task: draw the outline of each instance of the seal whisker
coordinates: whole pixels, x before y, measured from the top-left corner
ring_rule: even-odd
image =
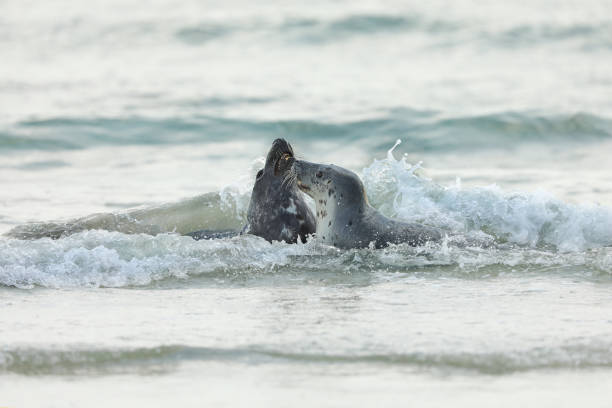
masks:
[[[293,167],[292,167],[289,174],[290,174],[289,181],[290,185],[293,186],[297,185],[297,173]]]
[[[290,169],[285,175],[283,179],[282,184],[284,186],[294,186],[297,182],[297,175],[294,168],[292,166]]]

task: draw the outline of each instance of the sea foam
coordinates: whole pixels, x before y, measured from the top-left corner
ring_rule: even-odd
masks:
[[[362,171],[362,178],[372,204],[387,215],[410,221],[432,224],[457,233],[486,233],[492,235],[499,242],[508,242],[531,247],[552,246],[561,251],[578,251],[612,245],[612,208],[593,204],[571,204],[563,202],[545,191],[535,192],[508,192],[495,185],[467,188],[462,188],[460,183],[445,187],[419,175],[420,164],[410,165],[404,156],[398,160],[394,158],[393,151],[398,141],[383,160],[376,160]]]

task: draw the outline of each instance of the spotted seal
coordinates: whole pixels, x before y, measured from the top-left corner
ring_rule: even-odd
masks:
[[[392,244],[406,243],[413,246],[421,245],[429,241],[439,241],[442,237],[442,232],[436,228],[414,223],[407,223],[391,219],[383,215],[369,204],[362,181],[355,173],[337,166],[319,164],[295,159],[293,155],[282,155],[276,165],[277,173],[283,175],[289,184],[293,184],[315,200],[316,208],[316,235],[322,242],[341,248],[358,248],[367,247],[373,244],[377,249]]]

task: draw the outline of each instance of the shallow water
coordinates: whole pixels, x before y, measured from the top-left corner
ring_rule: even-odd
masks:
[[[604,1],[539,1],[526,4],[469,1],[395,2],[274,2],[256,6],[241,0],[175,3],[160,0],[145,7],[136,2],[6,1],[0,4],[0,230],[0,346],[0,406],[216,405],[297,406],[413,405],[426,406],[608,406],[612,398],[612,166],[611,38],[610,5]],[[300,245],[272,244],[253,236],[199,242],[178,235],[192,230],[242,228],[254,177],[273,138],[287,137],[301,158],[346,166],[362,176],[371,203],[389,216],[438,226],[448,233],[444,242],[415,248],[399,245],[380,250],[338,250],[313,241]],[[73,233],[61,239],[30,239],[52,231]]]

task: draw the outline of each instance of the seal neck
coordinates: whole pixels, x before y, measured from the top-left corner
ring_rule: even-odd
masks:
[[[352,194],[345,194],[341,192],[336,192],[329,197],[315,200],[316,210],[316,214],[317,232],[326,230],[329,228],[342,228],[351,226],[359,220],[367,210],[369,206],[366,197],[357,197]]]

